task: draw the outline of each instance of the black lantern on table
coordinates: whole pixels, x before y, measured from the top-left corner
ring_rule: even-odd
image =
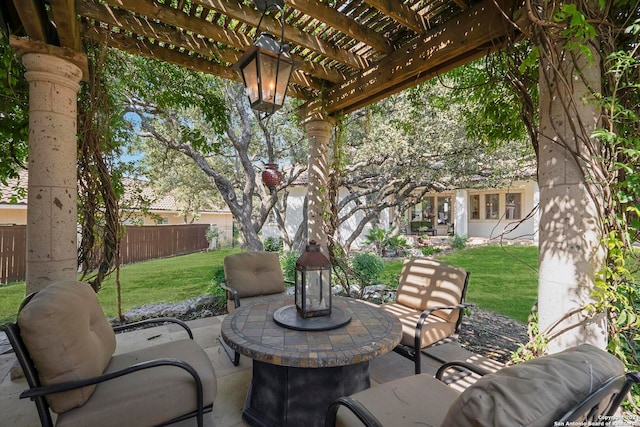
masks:
[[[295,303],[297,311],[303,318],[326,316],[331,315],[331,265],[328,259],[324,256],[316,242],[312,240],[306,247],[306,249],[297,261],[295,267]]]
[[[240,71],[243,81],[252,109],[270,115],[282,107],[291,75],[296,65],[288,52],[288,46],[284,44],[284,16],[282,8],[283,0],[268,0],[266,1],[256,1],[257,6],[263,13],[256,29],[257,38],[253,45],[249,47],[233,67],[234,70]],[[259,29],[262,19],[269,10],[275,10],[280,12],[280,22],[282,30],[280,43],[271,35],[266,33],[259,34]]]

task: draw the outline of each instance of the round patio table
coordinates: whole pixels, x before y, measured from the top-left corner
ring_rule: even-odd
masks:
[[[323,426],[325,413],[330,403],[338,397],[352,394],[370,387],[369,370],[369,360],[392,350],[401,340],[402,328],[398,319],[373,304],[350,298],[333,297],[332,305],[351,315],[351,321],[342,327],[321,331],[300,331],[279,326],[273,319],[273,313],[282,307],[293,304],[293,299],[289,297],[277,297],[241,307],[224,319],[221,330],[224,341],[234,350],[253,359],[253,375],[243,412],[243,420],[252,426]]]

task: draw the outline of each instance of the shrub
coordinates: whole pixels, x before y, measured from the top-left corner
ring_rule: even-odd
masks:
[[[213,270],[213,275],[211,285],[207,288],[206,293],[214,295],[223,295],[225,291],[219,286],[220,283],[224,283],[226,280],[223,265],[216,265]]]
[[[295,281],[295,268],[296,262],[300,255],[297,251],[288,251],[280,254],[280,262],[284,278],[286,280]]]
[[[375,254],[369,253],[358,253],[353,257],[352,264],[352,268],[362,286],[368,286],[377,283],[380,275],[384,270],[385,266],[381,257]]]
[[[406,250],[410,248],[405,237],[400,235],[396,235],[389,238],[388,241],[387,246],[395,252],[395,256],[400,256],[405,254]]]
[[[281,238],[273,237],[268,237],[264,239],[263,246],[265,251],[276,252],[280,252],[283,248],[283,242]]]
[[[442,250],[441,248],[431,247],[425,247],[427,246],[419,248],[424,256],[427,256],[435,254],[442,252]]]
[[[466,235],[459,236],[461,235],[455,235],[451,243],[451,247],[455,249],[464,249],[466,246],[469,236],[465,234]]]

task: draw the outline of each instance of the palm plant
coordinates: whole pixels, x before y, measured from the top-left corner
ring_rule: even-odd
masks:
[[[369,232],[365,238],[366,243],[375,245],[376,250],[377,254],[383,257],[386,257],[388,245],[394,231],[395,227],[389,229],[385,229],[374,226]]]

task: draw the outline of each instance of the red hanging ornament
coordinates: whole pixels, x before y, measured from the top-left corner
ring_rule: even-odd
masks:
[[[264,184],[270,189],[275,189],[280,183],[282,179],[282,172],[278,170],[278,165],[274,163],[265,163],[265,168],[262,172],[261,176]]]

